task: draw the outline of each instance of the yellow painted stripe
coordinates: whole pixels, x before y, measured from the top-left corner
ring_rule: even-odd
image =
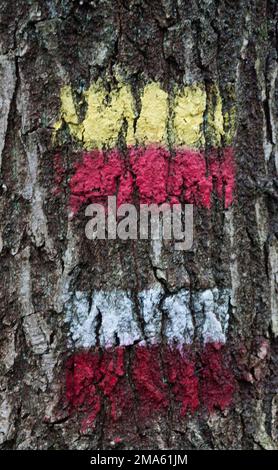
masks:
[[[120,133],[125,121],[128,125],[126,139],[130,143],[134,138],[134,134],[132,126],[135,116],[133,98],[130,87],[127,85],[121,84],[108,94],[100,80],[96,83],[91,85],[86,95],[88,106],[86,115],[82,125],[84,129],[84,135],[83,133],[84,143],[86,148],[100,148],[104,146],[112,147],[116,145]]]
[[[192,86],[188,86],[178,92],[176,95],[174,106],[174,116],[173,129],[175,137],[175,141],[177,145],[186,145],[190,147],[200,146],[204,145],[204,135],[202,127],[206,105],[206,93],[203,86],[194,85]]]
[[[213,146],[221,144],[222,139],[224,135],[224,123],[222,111],[222,99],[218,87],[214,85],[210,87],[209,93],[206,94],[207,98],[207,132],[206,137],[209,144]]]
[[[65,86],[61,89],[60,100],[61,100],[60,119],[55,123],[54,128],[57,132],[61,127],[64,121],[68,126],[70,131],[74,138],[78,140],[82,140],[82,134],[83,126],[79,124],[78,116],[77,115],[75,105],[72,94],[71,86]]]
[[[232,142],[235,126],[235,110],[233,106],[223,117],[221,96],[217,86],[213,85],[208,93],[203,85],[196,84],[175,90],[174,97],[168,95],[157,82],[152,82],[146,85],[142,91],[140,109],[136,109],[136,102],[129,85],[120,82],[108,92],[103,82],[99,80],[89,87],[84,93],[87,109],[84,120],[80,122],[71,87],[65,85],[61,91],[61,99],[60,118],[54,126],[56,133],[61,127],[63,122],[67,124],[71,134],[85,149],[100,148],[110,148],[116,145],[121,134],[128,145],[134,144],[159,143],[167,144],[171,140],[173,144],[197,148],[204,146],[205,141],[214,146],[228,145]]]
[[[139,143],[143,143],[166,142],[167,120],[169,114],[168,95],[165,91],[164,92],[158,83],[153,82],[149,84],[144,88],[141,100],[141,110],[139,118],[137,122],[135,137]]]

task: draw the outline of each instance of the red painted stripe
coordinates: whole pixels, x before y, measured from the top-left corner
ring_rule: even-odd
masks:
[[[200,403],[198,391],[199,391],[199,379],[196,371],[196,367],[194,355],[190,351],[190,347],[185,348],[182,355],[180,351],[168,348],[165,350],[164,357],[167,374],[167,380],[171,387],[171,394],[175,403],[180,405],[180,412],[181,416],[185,416],[188,411],[194,412],[198,407]]]
[[[214,191],[219,198],[224,199],[226,208],[232,203],[234,184],[234,174],[233,151],[230,147],[220,150],[212,150],[205,155],[205,151],[197,151],[186,149],[176,149],[174,157],[164,148],[156,146],[150,146],[146,148],[129,147],[126,155],[122,155],[118,150],[112,150],[107,152],[95,150],[83,154],[82,161],[76,164],[75,172],[70,181],[70,207],[75,214],[84,203],[88,204],[94,202],[105,203],[107,196],[118,195],[118,205],[124,203],[137,202],[149,204],[167,202],[171,203],[186,202],[207,208],[211,207],[212,192]]]
[[[196,354],[187,345],[182,351],[168,347],[156,346],[146,347],[136,346],[131,350],[123,347],[102,351],[78,352],[68,359],[66,370],[66,399],[71,413],[83,413],[82,430],[93,426],[102,408],[112,423],[129,421],[135,415],[141,422],[147,420],[158,414],[165,414],[169,408],[178,410],[181,417],[189,412],[193,413],[202,405],[210,412],[217,408],[223,409],[230,406],[235,388],[234,378],[227,359],[227,351],[224,345],[216,344],[207,344],[200,353]],[[129,371],[132,387],[127,379],[127,370]]]
[[[202,369],[201,370],[202,380],[200,390],[201,397],[207,408],[211,412],[215,408],[219,408],[223,410],[231,405],[232,399],[235,386],[234,387],[233,375],[228,366],[229,362],[227,356],[227,350],[219,344],[211,344],[207,343],[205,348],[201,356]]]

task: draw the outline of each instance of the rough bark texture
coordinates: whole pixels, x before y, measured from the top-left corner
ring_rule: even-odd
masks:
[[[278,334],[277,173],[278,162],[277,147],[277,16],[275,0],[154,0],[34,1],[7,0],[1,2],[0,98],[1,214],[0,225],[1,255],[0,303],[1,335],[0,442],[3,449],[63,449],[126,448],[229,449],[278,449]],[[77,94],[100,77],[109,77],[112,82],[120,69],[136,95],[140,87],[149,81],[160,82],[163,89],[189,82],[218,84],[224,108],[228,108],[233,93],[236,101],[236,131],[233,144],[236,164],[236,188],[233,206],[228,209],[216,201],[208,215],[202,208],[196,214],[195,251],[182,253],[164,249],[159,266],[151,254],[148,242],[117,241],[93,243],[85,239],[83,214],[69,222],[67,208],[67,188],[58,196],[53,193],[55,182],[55,154],[63,154],[68,176],[80,148],[64,125],[58,142],[53,140],[53,127],[59,116],[61,86],[70,84]],[[232,404],[227,410],[214,409],[212,414],[202,407],[182,418],[170,408],[166,414],[159,413],[146,423],[132,417],[118,424],[115,432],[103,405],[93,427],[81,432],[79,413],[71,413],[65,399],[65,365],[69,351],[63,299],[65,287],[90,294],[94,289],[133,289],[134,294],[154,281],[163,288],[165,298],[183,287],[200,290],[210,287],[231,287],[230,314],[227,348],[236,386]],[[134,377],[127,366],[126,379],[131,387]]]

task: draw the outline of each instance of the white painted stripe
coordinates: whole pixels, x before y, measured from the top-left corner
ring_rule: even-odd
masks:
[[[167,338],[169,343],[188,344],[192,343],[194,338],[194,329],[191,310],[190,307],[190,292],[187,290],[182,290],[177,293],[166,298],[163,304],[163,309],[166,314],[166,322],[165,335]]]
[[[162,314],[160,307],[160,303],[163,299],[164,291],[160,285],[158,285],[155,288],[141,291],[138,296],[139,300],[140,310],[140,314],[144,322],[144,337],[151,343],[156,343],[158,338],[161,336]]]
[[[212,342],[216,342],[225,343],[229,317],[229,307],[230,291],[227,289],[219,290],[216,288],[197,292],[193,296],[193,308],[196,320],[197,331],[202,335],[202,338],[205,343]]]
[[[229,309],[230,289],[224,289],[220,290],[216,288],[193,292],[183,289],[173,295],[166,295],[162,287],[158,284],[151,288],[140,292],[135,300],[130,291],[118,290],[106,291],[100,290],[94,291],[91,298],[84,292],[75,292],[65,304],[66,314],[66,321],[69,325],[69,332],[70,346],[89,348],[98,345],[107,348],[117,345],[127,346],[136,343],[160,343],[162,333],[170,346],[175,345],[191,344],[195,338],[205,343],[214,342],[225,343],[229,317]]]

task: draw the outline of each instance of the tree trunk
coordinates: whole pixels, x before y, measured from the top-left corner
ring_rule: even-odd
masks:
[[[1,211],[0,235],[1,279],[1,343],[0,440],[2,449],[106,449],[110,448],[189,449],[278,449],[278,366],[277,137],[277,6],[275,0],[148,0],[39,1],[8,0],[1,2],[0,112]],[[170,195],[194,204],[194,241],[191,250],[177,251],[172,243],[143,240],[88,240],[85,235],[85,205],[116,189],[121,196],[131,183],[136,201],[161,202],[161,193],[176,185],[180,174],[183,182]],[[91,184],[86,195],[84,185]]]

